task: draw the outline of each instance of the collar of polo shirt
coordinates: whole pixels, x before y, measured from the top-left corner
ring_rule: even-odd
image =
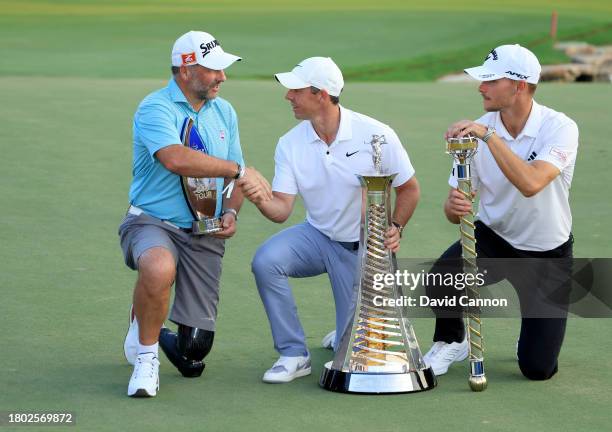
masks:
[[[528,136],[533,138],[537,137],[539,131],[542,125],[542,107],[534,99],[533,101],[532,108],[527,121],[523,129],[516,138],[512,137],[505,127],[501,119],[500,112],[496,112],[495,123],[496,134],[503,139],[507,141],[510,140],[520,139],[524,136]]]
[[[343,107],[339,104],[340,112],[340,120],[339,129],[334,142],[352,139],[352,131],[351,124],[350,111],[348,111]],[[308,142],[313,143],[318,141],[322,141],[314,129],[311,122],[309,120],[308,124],[308,128],[307,132],[308,136]]]

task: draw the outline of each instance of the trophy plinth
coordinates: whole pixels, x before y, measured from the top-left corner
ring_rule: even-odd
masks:
[[[207,219],[203,219],[192,222],[192,235],[206,235],[222,231],[222,226],[220,218],[211,218]]]
[[[343,393],[370,394],[383,394],[406,393],[417,392],[433,388],[436,384],[436,379],[431,368],[403,373],[377,373],[373,372],[365,373],[340,371],[332,369],[332,362],[326,362],[319,384],[324,388],[331,391]]]
[[[375,274],[395,274],[397,267],[395,255],[384,246],[385,233],[391,224],[390,195],[391,183],[395,175],[377,174],[367,176],[358,176],[363,186],[363,205],[360,244],[359,286],[357,290],[356,307],[352,324],[346,330],[342,336],[333,361],[326,364],[319,382],[320,386],[330,391],[348,393],[379,394],[407,393],[428,390],[436,386],[436,379],[431,369],[425,365],[411,324],[405,315],[405,309],[387,301],[403,298],[401,286],[395,283],[375,283]]]

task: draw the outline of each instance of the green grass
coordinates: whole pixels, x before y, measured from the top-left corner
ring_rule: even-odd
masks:
[[[606,430],[609,421],[610,349],[604,342],[612,337],[609,320],[571,319],[561,357],[559,375],[547,382],[529,382],[522,378],[514,359],[518,319],[486,319],[488,390],[480,395],[468,391],[465,365],[453,368],[434,391],[413,395],[385,397],[358,397],[329,393],[317,387],[318,373],[331,354],[317,347],[321,337],[333,326],[332,300],[326,277],[296,281],[293,286],[313,354],[314,375],[288,385],[270,386],[260,382],[261,374],[276,358],[263,309],[248,266],[256,247],[282,226],[265,221],[249,203],[244,206],[237,236],[229,242],[224,268],[217,338],[202,379],[183,380],[164,358],[161,370],[161,392],[155,400],[129,400],[124,394],[131,370],[122,358],[122,342],[135,274],[123,266],[116,230],[126,207],[131,165],[131,115],[144,94],[164,84],[159,80],[50,78],[0,78],[3,166],[0,176],[0,195],[3,199],[0,233],[0,285],[3,295],[0,310],[3,319],[0,410],[71,410],[77,413],[78,430],[206,429],[211,431],[324,430],[444,430]],[[443,150],[442,133],[452,120],[477,117],[481,110],[475,85],[349,83],[342,103],[387,122],[396,129],[411,156],[424,194],[402,244],[401,257],[435,257],[457,236],[456,227],[445,222],[440,207],[447,191],[446,183],[450,162]],[[606,142],[612,131],[605,106],[612,96],[610,85],[543,85],[538,90],[538,101],[566,112],[581,125],[581,144],[572,193],[576,256],[610,256],[608,219],[612,205],[605,192],[612,180],[608,167],[611,152]],[[271,82],[229,80],[221,93],[236,105],[246,158],[269,178],[273,175],[272,153],[278,137],[295,123],[279,86]],[[420,318],[414,324],[423,350],[428,348],[434,321]],[[303,208],[298,205],[291,224],[303,218]]]
[[[466,65],[479,64],[489,50],[498,44],[519,42],[532,47],[545,63],[568,61],[561,53],[554,51],[547,37],[552,9],[559,12],[559,37],[564,39],[579,35],[582,39],[599,43],[612,43],[611,20],[612,8],[607,1],[570,2],[524,1],[496,3],[475,0],[458,2],[352,1],[283,2],[270,0],[261,2],[236,1],[206,2],[192,0],[175,2],[134,0],[128,1],[0,1],[0,49],[7,61],[0,63],[0,75],[162,78],[169,74],[169,54],[173,41],[188,29],[205,29],[219,38],[227,50],[243,56],[245,61],[229,69],[233,77],[244,78],[268,78],[274,73],[288,69],[305,57],[316,55],[331,55],[353,81],[428,81],[450,72],[461,71]]]
[[[347,79],[363,81],[430,81],[443,75],[462,71],[468,65],[478,65],[482,63],[484,57],[481,53],[486,53],[495,46],[511,43],[518,43],[532,50],[543,65],[554,64],[571,63],[570,59],[561,51],[554,48],[555,42],[547,32],[536,32],[489,40],[481,44],[476,42],[468,47],[438,52],[432,51],[426,54],[407,59],[403,59],[380,64],[371,64],[364,67],[350,67],[345,70],[344,74]],[[576,40],[597,45],[603,45],[612,43],[612,23],[575,27],[559,32],[556,41]]]

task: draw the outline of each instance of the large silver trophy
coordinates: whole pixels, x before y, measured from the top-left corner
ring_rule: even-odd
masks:
[[[382,153],[381,145],[385,144],[385,136],[373,135],[371,142],[375,172],[371,175],[358,176],[363,187],[363,202],[360,244],[359,284],[353,321],[343,334],[333,360],[327,363],[320,378],[320,386],[331,391],[349,393],[382,394],[417,392],[436,387],[436,379],[431,369],[425,365],[413,328],[406,316],[404,308],[395,305],[395,301],[403,298],[402,287],[394,283],[375,283],[376,275],[395,274],[397,266],[395,254],[384,246],[385,233],[391,224],[390,199],[391,183],[396,174],[382,173],[381,157]]]
[[[181,182],[184,195],[190,210],[194,218],[192,225],[192,234],[197,235],[203,235],[215,233],[222,230],[221,218],[215,217],[217,202],[217,178],[199,178],[182,176]],[[183,145],[197,151],[208,153],[206,145],[200,136],[191,118],[186,118],[182,128],[182,137]]]
[[[469,385],[472,391],[484,391],[488,385],[484,369],[484,346],[481,325],[480,310],[479,306],[469,307],[466,315],[467,333],[469,352],[470,371],[469,376]],[[470,135],[462,138],[447,138],[447,153],[454,158],[458,184],[458,190],[472,203],[471,165],[472,160],[477,151],[478,143],[476,138]],[[462,247],[463,269],[464,273],[476,274],[478,272],[474,218],[474,214],[472,210],[468,214],[460,218],[460,242]],[[474,282],[465,285],[469,301],[474,300],[473,304],[477,304],[479,297],[478,286]]]

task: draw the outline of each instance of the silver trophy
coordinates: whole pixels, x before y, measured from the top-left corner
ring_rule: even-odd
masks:
[[[357,175],[363,187],[362,221],[360,238],[359,283],[357,290],[356,307],[353,320],[340,339],[333,361],[326,363],[319,382],[322,387],[331,391],[349,393],[382,394],[415,392],[428,390],[436,386],[436,378],[431,369],[425,365],[412,325],[406,316],[404,308],[395,305],[397,300],[404,298],[401,286],[395,283],[377,283],[381,275],[395,274],[397,267],[395,254],[384,246],[385,233],[391,224],[390,197],[391,184],[396,174],[382,173],[382,147],[386,140],[383,135],[373,135],[371,143],[375,171],[370,175]]]
[[[181,182],[184,195],[190,210],[194,218],[192,225],[192,235],[203,235],[215,233],[222,230],[221,218],[215,217],[217,202],[217,178],[200,178],[181,176]],[[208,153],[206,145],[200,136],[191,118],[186,118],[182,128],[182,139],[183,145],[197,151]]]
[[[470,369],[469,378],[469,385],[472,391],[484,391],[487,387],[487,380],[484,368],[484,342],[480,314],[480,307],[475,306],[468,309],[466,315],[467,333],[469,352]],[[457,174],[458,190],[472,203],[471,162],[478,149],[478,140],[474,137],[469,135],[461,138],[448,138],[446,145],[446,152],[453,157]],[[476,274],[478,272],[474,218],[474,214],[472,210],[468,214],[460,218],[460,241],[462,248],[463,267],[464,273]],[[480,293],[477,285],[473,282],[466,285],[466,290],[469,300],[473,300],[476,305]]]

